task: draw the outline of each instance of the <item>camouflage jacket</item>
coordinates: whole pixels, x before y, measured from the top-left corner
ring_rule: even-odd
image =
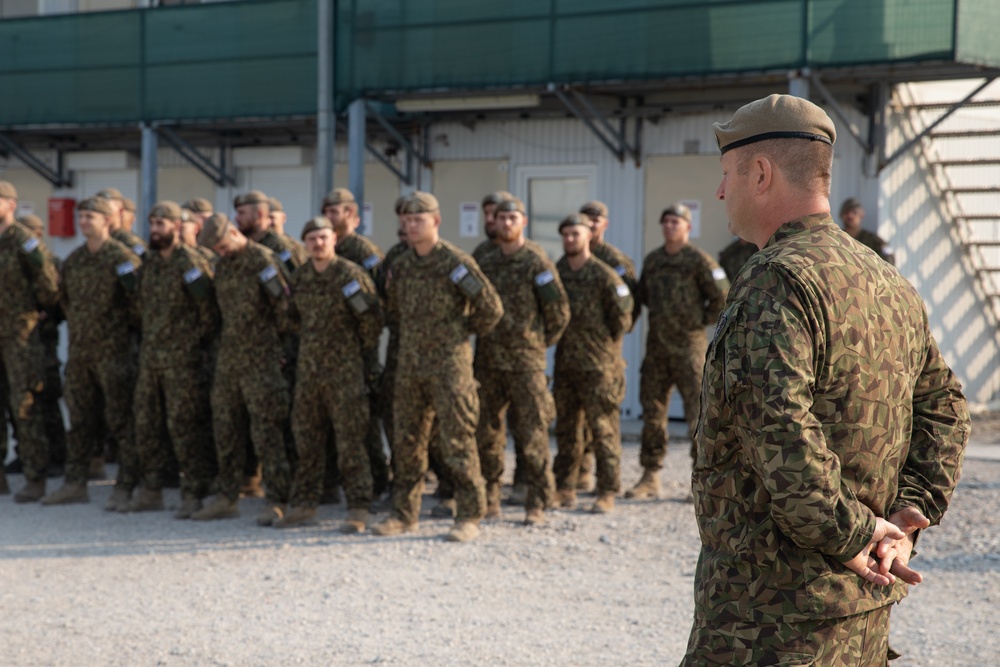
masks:
[[[740,270],[744,265],[759,249],[752,243],[745,242],[740,239],[736,239],[722,250],[719,254],[719,264],[724,270],[728,279],[731,283],[735,280]]]
[[[647,355],[687,349],[694,338],[700,338],[704,346],[705,328],[716,321],[722,311],[729,285],[724,272],[707,254],[689,243],[675,254],[669,254],[661,247],[646,256],[636,295],[636,316],[644,305],[648,310]]]
[[[478,244],[472,253],[473,258],[480,264],[487,253],[497,249],[497,244],[491,239],[487,239]]]
[[[209,263],[194,249],[182,245],[175,248],[169,257],[165,258],[155,251],[147,253],[140,280],[135,306],[139,316],[142,339],[140,350],[140,365],[153,368],[165,368],[179,366],[196,366],[201,363],[204,351],[217,332],[220,322]]]
[[[404,241],[400,241],[388,250],[382,263],[382,269],[379,273],[377,287],[384,306],[383,311],[385,325],[389,332],[389,336],[386,351],[386,367],[394,367],[398,357],[398,339],[399,335],[398,320],[398,311],[389,308],[386,289],[385,281],[389,271],[398,259],[409,249],[409,245]]]
[[[469,339],[470,335],[486,336],[503,317],[503,305],[496,291],[472,257],[443,239],[423,258],[410,248],[398,258],[387,275],[388,309],[399,313],[399,372],[425,376],[446,375],[465,368],[471,369],[472,351]]]
[[[570,268],[567,258],[563,256],[556,266],[569,299],[571,315],[569,324],[557,346],[555,357],[555,374],[565,371],[609,371],[620,368],[624,362],[622,358],[622,341],[632,322],[633,297],[620,276],[603,262],[592,258],[576,272]]]
[[[91,252],[85,244],[75,250],[64,262],[60,283],[61,300],[69,330],[69,357],[78,359],[97,360],[127,356],[132,348],[129,336],[129,325],[138,284],[138,274],[141,261],[132,251],[110,237],[97,252]]]
[[[614,270],[634,294],[637,284],[637,274],[634,263],[624,252],[609,243],[602,241],[592,245],[591,249],[592,255]]]
[[[337,255],[357,264],[367,271],[373,280],[379,280],[380,268],[384,258],[384,254],[375,243],[366,237],[354,232],[343,238],[338,238],[336,246]]]
[[[287,278],[308,260],[308,256],[303,246],[299,244],[289,237],[275,233],[273,229],[269,229],[257,243],[269,249],[274,252],[281,265],[287,272]]]
[[[26,340],[38,324],[40,307],[55,305],[59,298],[57,273],[51,256],[42,243],[20,224],[14,222],[0,236],[0,285],[4,286],[0,292],[0,339]]]
[[[129,249],[142,261],[145,259],[145,255],[147,251],[147,245],[138,235],[124,229],[119,229],[111,232],[111,238],[123,244]]]
[[[945,363],[929,331],[923,303],[914,289],[895,269],[852,241],[827,214],[817,214],[784,224],[742,270],[730,293],[707,354],[692,487],[702,543],[695,583],[696,617],[704,621],[745,620],[763,622],[834,618],[866,612],[903,598],[907,588],[900,580],[893,588],[872,585],[841,564],[858,554],[872,537],[876,517],[886,517],[905,506],[916,506],[936,525],[944,514],[957,481],[969,429],[968,411],[959,383]]]
[[[522,371],[542,370],[546,369],[546,348],[557,343],[568,323],[570,316],[568,299],[554,264],[535,244],[527,243],[509,256],[500,251],[485,254],[480,266],[483,272],[496,289],[503,303],[504,315],[494,330],[476,340],[476,366],[507,371]]]
[[[893,250],[882,238],[875,234],[863,229],[859,231],[855,240],[859,243],[871,249],[875,252],[885,261],[895,266],[895,258]]]
[[[239,253],[220,258],[216,266],[215,281],[215,293],[222,319],[219,357],[228,359],[251,360],[258,357],[281,356],[283,351],[280,332],[287,319],[285,312],[288,290],[286,279],[279,266],[280,261],[274,253],[248,239],[247,247]]]
[[[375,286],[365,271],[351,262],[337,257],[322,273],[318,273],[310,261],[298,269],[292,276],[290,318],[299,335],[298,373],[313,376],[322,373],[328,376],[354,371],[361,378],[363,356],[377,349],[382,326],[382,317]]]

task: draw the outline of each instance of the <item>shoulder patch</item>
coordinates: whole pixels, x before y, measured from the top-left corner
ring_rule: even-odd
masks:
[[[722,280],[726,278],[726,274],[724,269],[720,267],[716,267],[716,268],[712,270],[712,276],[714,280]]]
[[[453,283],[458,284],[469,272],[468,268],[463,264],[461,264],[453,270],[450,275],[450,278]]]
[[[277,276],[278,270],[272,265],[268,265],[266,268],[259,272],[258,276],[260,281],[263,283],[265,283],[270,280]]]
[[[620,276],[618,277],[623,277],[626,275],[627,271],[626,267],[621,263],[614,268],[615,272]]]
[[[22,250],[26,253],[30,253],[39,247],[40,243],[38,239],[32,236],[28,239],[22,244]]]
[[[116,272],[118,276],[125,276],[134,272],[135,268],[131,262],[123,262],[116,267]]]
[[[555,279],[551,271],[546,270],[535,276],[534,281],[537,286],[543,286],[550,283]]]
[[[141,244],[137,244],[132,247],[132,251],[138,256],[140,257],[144,256],[146,250]]]
[[[628,287],[624,284],[620,284],[616,286],[616,294],[620,297],[624,298],[630,296],[630,292]]]
[[[287,262],[292,258],[292,254],[290,250],[286,249],[279,252],[279,257],[282,262]]]
[[[373,253],[370,256],[363,260],[362,265],[365,269],[370,270],[379,264],[381,261],[377,255]]]
[[[193,267],[184,272],[183,279],[186,284],[191,284],[200,278],[203,274],[201,270],[197,267]]]
[[[360,291],[361,287],[357,279],[353,279],[341,289],[345,297],[349,297]]]

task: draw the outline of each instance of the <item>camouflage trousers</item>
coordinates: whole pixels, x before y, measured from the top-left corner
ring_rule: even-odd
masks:
[[[0,343],[0,371],[3,375],[5,386],[4,396],[6,405],[17,432],[19,456],[23,464],[24,475],[28,481],[39,481],[45,479],[49,460],[48,445],[45,436],[43,417],[37,394],[42,391],[41,357],[42,351],[36,332],[32,332],[28,337],[8,337]],[[3,453],[6,458],[7,425],[5,421],[0,426],[3,430]]]
[[[617,492],[620,488],[620,459],[622,449],[620,435],[620,405],[624,398],[625,384],[624,368],[620,367],[606,371],[556,371],[553,389],[557,418],[555,430],[558,450],[553,466],[557,490],[575,490],[585,449],[584,424],[589,426],[592,436],[592,444],[596,459],[598,493]]]
[[[689,348],[647,355],[641,366],[640,395],[643,424],[641,435],[640,463],[644,469],[656,471],[662,468],[668,442],[666,429],[671,390],[675,385],[681,394],[693,459],[694,453],[694,434],[700,410],[702,376],[707,348],[707,342],[704,336],[691,339]]]
[[[681,667],[748,665],[813,665],[817,667],[885,667],[890,660],[899,656],[888,645],[891,604],[869,612],[848,617],[807,621],[793,623],[701,622],[696,617]]]
[[[365,426],[364,442],[368,453],[370,470],[373,480],[374,488],[380,494],[389,488],[390,478],[390,471],[384,443],[382,438],[381,415],[380,407],[383,402],[380,397],[382,390],[380,386],[370,386],[367,393],[368,409],[368,421]],[[372,369],[367,368],[368,361],[366,359],[365,377],[376,377],[374,384],[380,384],[378,381],[380,369],[376,368]]]
[[[215,473],[216,457],[211,437],[211,418],[208,389],[200,368],[180,366],[165,368],[153,368],[141,363],[135,393],[135,435],[143,485],[151,489],[161,489],[163,485],[163,473],[171,448],[175,455],[181,472],[181,492],[184,497],[201,498],[206,496]]]
[[[492,484],[498,489],[504,470],[504,454],[507,439],[504,419],[506,415],[517,453],[521,457],[527,490],[526,509],[545,508],[552,500],[554,493],[554,481],[550,466],[550,453],[548,429],[555,417],[555,406],[548,388],[544,371],[514,372],[479,369],[477,375],[479,382],[480,417],[476,435],[482,472],[489,490]],[[488,501],[500,501],[488,497]]]
[[[276,503],[287,503],[291,481],[291,473],[286,453],[284,425],[289,415],[289,398],[287,385],[282,375],[278,358],[264,358],[246,359],[226,358],[225,350],[221,350],[211,391],[211,406],[219,469],[218,484],[219,494],[233,500],[238,498],[246,455],[246,443],[249,438],[261,463],[267,498]]]
[[[298,378],[292,412],[292,427],[298,454],[298,461],[290,501],[293,506],[317,507],[323,492],[327,453],[327,444],[331,438],[335,441],[337,464],[349,509],[368,509],[372,500],[373,482],[365,439],[366,428],[369,422],[369,401],[363,379],[360,375],[334,371],[330,372],[302,374]]]
[[[41,413],[46,441],[48,445],[49,464],[62,465],[66,463],[66,426],[60,404],[60,399],[63,395],[62,377],[60,371],[60,363],[55,351],[46,347],[43,356],[43,390],[36,396]]]
[[[138,486],[140,465],[134,439],[133,404],[135,382],[135,368],[127,349],[123,355],[94,360],[78,358],[71,349],[66,369],[66,399],[70,417],[70,427],[67,433],[67,451],[66,482],[86,483],[90,459],[103,455],[106,434],[110,434],[117,442],[119,467],[116,483],[128,492]]]
[[[441,462],[454,486],[458,520],[479,520],[485,512],[485,487],[474,436],[479,414],[479,404],[471,368],[446,375],[420,376],[399,373],[396,378],[394,406],[393,488],[392,499],[394,515],[406,523],[418,521],[425,474],[428,466],[428,453],[433,423],[436,417],[440,430],[439,442]]]

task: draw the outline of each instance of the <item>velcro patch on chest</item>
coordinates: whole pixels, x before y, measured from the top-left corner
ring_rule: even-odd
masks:
[[[534,281],[536,285],[540,287],[553,282],[554,277],[551,271],[546,270],[541,273],[535,276]]]

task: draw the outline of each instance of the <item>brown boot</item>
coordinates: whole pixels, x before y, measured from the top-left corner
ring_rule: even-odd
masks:
[[[128,511],[126,509],[131,502],[132,498],[132,493],[121,486],[116,484],[112,493],[104,507],[105,511],[118,512]]]
[[[472,540],[479,536],[480,532],[478,522],[469,520],[457,521],[447,535],[446,540],[452,542],[467,542]]]
[[[195,513],[202,509],[203,505],[201,499],[193,496],[186,496],[182,498],[181,507],[175,512],[174,517],[175,519],[182,520],[191,519]]]
[[[143,486],[127,505],[118,507],[120,512],[130,512],[161,511],[164,509],[162,489],[148,489]]]
[[[502,518],[501,500],[501,488],[499,483],[493,482],[489,482],[486,486],[486,496],[487,504],[484,516],[485,519],[498,519]]]
[[[315,523],[315,519],[317,512],[316,508],[304,506],[294,506],[280,518],[274,521],[271,525],[276,528],[285,528]]]
[[[191,519],[198,521],[232,518],[236,518],[240,515],[237,500],[231,500],[224,496],[217,496],[214,501],[191,515]]]
[[[595,477],[592,471],[588,470],[584,471],[582,469],[579,473],[576,488],[578,491],[589,492],[594,488],[595,482]]]
[[[645,469],[639,482],[631,489],[626,492],[625,497],[638,500],[656,499],[660,498],[661,488],[658,470]]]
[[[543,509],[535,507],[537,508],[527,509],[525,517],[524,525],[535,526],[541,526],[545,524],[545,517]]]
[[[615,492],[602,492],[592,506],[590,511],[593,513],[608,513],[614,510],[615,506]]]
[[[41,501],[45,495],[46,485],[45,479],[37,481],[28,481],[23,488],[14,495],[14,499],[16,503],[27,503]]]
[[[0,495],[6,495],[10,494],[10,489],[6,475],[6,474],[2,468],[2,465],[0,465]]]
[[[555,506],[558,508],[570,510],[576,509],[578,503],[576,491],[571,489],[561,489],[556,492]]]
[[[371,527],[372,531],[375,535],[384,536],[393,536],[418,531],[418,522],[407,523],[397,518],[391,517]]]
[[[274,522],[283,518],[285,509],[283,505],[276,503],[268,502],[256,518],[257,525],[262,526],[271,526]]]
[[[340,528],[340,532],[346,534],[356,534],[365,532],[367,528],[367,522],[369,517],[369,513],[367,509],[360,508],[349,510],[344,522]]]
[[[50,494],[45,496],[41,500],[41,504],[46,506],[89,502],[89,497],[86,483],[77,483],[65,482],[62,487]]]
[[[431,509],[431,517],[436,518],[454,518],[457,511],[457,502],[452,498],[443,498]]]
[[[103,456],[91,458],[89,465],[87,477],[87,480],[98,481],[107,479],[105,465],[105,461]]]

